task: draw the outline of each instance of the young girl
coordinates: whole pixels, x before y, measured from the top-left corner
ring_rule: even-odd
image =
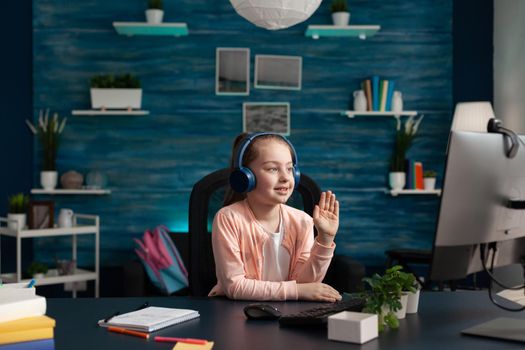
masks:
[[[225,295],[232,299],[263,300],[311,300],[333,302],[341,299],[340,293],[328,285],[321,283],[331,260],[335,247],[334,239],[339,225],[339,203],[330,191],[322,193],[319,203],[314,209],[313,218],[303,212],[285,204],[291,195],[295,186],[294,173],[297,178],[295,152],[291,145],[284,137],[274,134],[260,134],[252,135],[240,134],[235,141],[232,156],[232,170],[248,168],[248,172],[253,175],[253,189],[247,188],[248,192],[234,194],[226,198],[225,206],[216,215],[213,222],[212,237],[213,250],[216,267],[217,283],[208,296]],[[318,234],[314,240],[313,225],[317,228]],[[233,187],[238,189],[238,184],[232,183]]]

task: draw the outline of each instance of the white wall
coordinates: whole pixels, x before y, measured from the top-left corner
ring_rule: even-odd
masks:
[[[525,135],[525,0],[494,0],[494,108],[497,117],[503,121],[503,125]]]

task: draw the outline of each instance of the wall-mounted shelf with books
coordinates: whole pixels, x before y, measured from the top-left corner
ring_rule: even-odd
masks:
[[[51,190],[39,189],[31,189],[31,194],[35,194],[56,195],[106,195],[111,194],[111,190],[107,189],[55,189]]]
[[[357,37],[363,40],[374,35],[381,29],[381,25],[353,25],[345,26],[323,25],[309,25],[305,33],[305,37],[311,37],[314,39],[318,39],[321,37]]]
[[[149,115],[149,111],[145,110],[126,110],[72,110],[72,115],[77,116],[140,116]]]
[[[412,189],[408,190],[409,189],[404,189],[402,190],[389,190],[390,194],[395,197],[399,195],[434,195],[441,196],[441,189],[427,190],[416,189]]]
[[[415,116],[419,113],[416,111],[402,111],[398,112],[390,111],[359,111],[348,110],[344,111],[340,111],[341,115],[345,115],[349,118],[354,118],[355,116],[378,117],[391,117],[398,118],[401,116]]]
[[[168,23],[152,24],[144,22],[113,22],[113,25],[118,34],[123,35],[131,36],[136,35],[153,35],[157,36],[161,35],[166,36],[176,36],[174,37],[187,36],[188,34],[188,28],[186,23]]]

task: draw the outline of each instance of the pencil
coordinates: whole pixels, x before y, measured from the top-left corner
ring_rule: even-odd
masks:
[[[186,338],[168,337],[167,337],[158,336],[154,337],[154,340],[158,342],[180,342],[189,344],[193,344],[202,345],[207,344],[207,340],[201,339],[190,338]]]
[[[123,334],[131,335],[139,337],[146,339],[149,339],[149,334],[137,331],[130,330],[123,328],[110,326],[109,328],[108,326],[108,331],[115,332]]]

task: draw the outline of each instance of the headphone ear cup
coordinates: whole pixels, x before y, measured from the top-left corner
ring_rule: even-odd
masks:
[[[298,166],[294,166],[293,168],[294,184],[294,189],[297,189],[299,187],[300,179],[301,175]]]
[[[252,191],[255,187],[256,182],[255,177],[252,171],[248,168],[242,168],[234,170],[230,175],[229,181],[231,187],[235,192],[242,193],[248,192]]]

